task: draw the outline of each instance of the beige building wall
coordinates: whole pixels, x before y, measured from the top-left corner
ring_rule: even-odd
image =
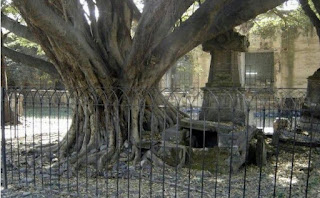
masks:
[[[248,52],[267,52],[274,51],[274,87],[279,88],[307,88],[307,78],[313,74],[320,66],[320,42],[315,30],[308,35],[299,34],[294,36],[293,35],[279,34],[271,39],[263,39],[259,36],[255,35],[249,35],[250,46],[249,47]],[[194,63],[194,67],[201,67],[201,73],[194,73],[193,83],[194,87],[204,87],[208,80],[211,57],[209,53],[202,51],[201,45],[191,52],[193,55]],[[239,72],[240,80],[243,86],[245,75],[244,70],[245,62],[244,53],[239,53]]]
[[[208,80],[209,72],[210,67],[211,57],[210,53],[208,53],[202,50],[202,45],[198,46],[187,54],[190,58],[189,60],[192,65],[192,70],[191,87],[189,88],[200,88],[204,87]],[[170,88],[171,84],[172,84],[173,78],[175,78],[174,74],[172,74],[172,70],[170,69],[163,77],[160,83],[160,87],[161,89]],[[183,85],[177,84],[179,85],[175,85],[179,88],[183,88]],[[180,61],[179,59],[178,62]]]
[[[210,53],[206,52],[202,50],[202,46],[198,46],[193,50],[191,51],[193,59],[193,86],[196,88],[200,88],[205,87],[205,85],[208,81],[210,67],[211,57]]]
[[[263,39],[256,35],[249,35],[250,46],[248,51],[253,52],[274,51],[274,78],[275,82],[274,86],[278,88],[307,88],[307,78],[313,74],[320,66],[320,44],[319,39],[314,30],[312,33],[306,36],[301,33],[289,33],[281,35],[282,34],[277,35],[272,39]]]
[[[288,34],[279,34],[271,39],[263,39],[259,36],[255,35],[249,35],[250,46],[249,47],[248,52],[267,52],[274,51],[274,87],[279,88],[307,88],[307,78],[313,74],[320,66],[320,45],[319,38],[314,30],[312,33],[306,36],[301,33],[295,36]],[[204,52],[201,45],[192,50],[190,53],[192,57],[193,70],[192,79],[192,86],[195,88],[199,88],[204,87],[208,80],[211,57],[210,53]],[[239,53],[239,75],[242,86],[244,86],[245,66],[245,62],[244,53]]]

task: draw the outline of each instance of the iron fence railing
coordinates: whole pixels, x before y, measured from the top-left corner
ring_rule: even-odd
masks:
[[[2,128],[2,157],[1,180],[3,196],[18,196],[53,197],[57,196],[155,197],[317,197],[320,193],[320,148],[320,125],[319,108],[309,104],[305,89],[232,89],[222,88],[184,91],[174,90],[153,91],[139,95],[138,103],[134,102],[132,91],[114,90],[94,96],[93,91],[82,95],[77,91],[22,89],[14,89],[2,90],[1,124]],[[112,143],[123,142],[114,148],[114,155],[101,163],[102,156],[112,150]],[[73,146],[63,152],[64,144],[74,142]],[[92,145],[86,135],[98,137]],[[131,138],[135,130],[138,130],[138,141]],[[137,148],[139,156],[131,157]],[[114,134],[115,141],[111,140],[110,134]],[[138,110],[138,115],[134,116],[134,110]]]

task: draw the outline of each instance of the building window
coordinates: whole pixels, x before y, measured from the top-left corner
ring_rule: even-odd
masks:
[[[272,87],[274,82],[274,53],[272,52],[252,52],[248,53],[245,53],[245,86],[248,87]]]
[[[160,86],[160,88],[172,91],[186,91],[190,89],[192,87],[193,83],[193,64],[189,59],[188,57],[184,56],[171,68],[170,68],[167,72],[163,77]]]

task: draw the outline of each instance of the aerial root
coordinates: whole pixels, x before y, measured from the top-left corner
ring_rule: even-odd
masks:
[[[154,163],[155,166],[163,167],[164,166],[169,167],[173,167],[165,162],[154,153],[150,150],[148,151],[144,154],[144,155],[142,159],[146,159],[153,163]]]

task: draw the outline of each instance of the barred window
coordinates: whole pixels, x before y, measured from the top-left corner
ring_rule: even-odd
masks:
[[[274,52],[248,52],[250,53],[245,53],[245,86],[248,87],[272,87],[274,82]]]

